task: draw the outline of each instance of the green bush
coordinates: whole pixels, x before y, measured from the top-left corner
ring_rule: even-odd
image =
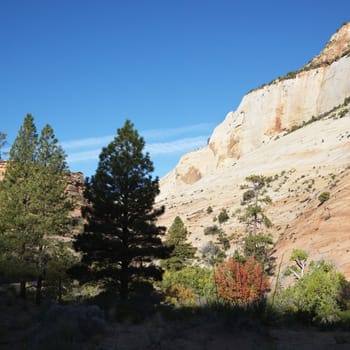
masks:
[[[211,206],[210,205],[207,209],[207,214],[211,214],[213,211],[213,210]]]
[[[204,229],[204,235],[214,235],[219,234],[221,230],[220,229],[217,225],[212,225],[214,226],[209,226]]]
[[[226,209],[223,208],[219,214],[218,216],[218,220],[220,224],[226,222],[229,218],[228,211],[227,213]]]
[[[169,293],[169,298],[166,299],[172,303],[193,304],[194,302],[197,304],[206,303],[214,297],[213,271],[209,269],[197,266],[192,266],[179,271],[166,271],[163,276],[163,280],[161,283],[161,288],[166,294]]]
[[[336,271],[332,264],[322,261],[317,263],[311,262],[309,272],[306,274],[293,285],[282,291],[277,294],[275,300],[275,307],[285,315],[294,315],[297,319],[318,324],[333,324],[340,321],[340,315],[344,305],[348,305],[350,299],[348,293],[342,293],[349,287],[344,276]]]
[[[319,202],[320,200],[320,205],[327,201],[327,199],[328,201],[330,197],[330,193],[328,192],[324,192],[320,194],[318,198]]]
[[[253,190],[249,190],[243,193],[243,202],[247,202],[254,198],[255,196],[255,192]]]

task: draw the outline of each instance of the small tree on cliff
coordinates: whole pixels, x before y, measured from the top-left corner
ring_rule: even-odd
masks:
[[[268,196],[264,196],[265,187],[270,178],[259,175],[251,175],[245,179],[247,183],[244,187],[247,191],[243,193],[242,203],[245,207],[243,215],[238,219],[246,225],[247,236],[243,239],[243,247],[244,255],[248,257],[253,256],[256,260],[260,261],[263,265],[268,264],[268,269],[272,268],[272,263],[268,256],[270,249],[270,247],[273,243],[271,236],[265,233],[264,230],[271,227],[272,223],[265,213],[264,205],[271,203],[271,198]]]
[[[82,283],[95,281],[103,284],[106,289],[119,292],[122,299],[127,299],[130,293],[138,282],[144,282],[149,279],[162,280],[162,269],[154,263],[155,259],[166,258],[168,249],[162,243],[160,236],[164,234],[165,228],[156,226],[155,221],[164,211],[164,207],[157,209],[153,208],[156,196],[159,192],[158,178],[152,179],[153,166],[148,154],[143,153],[145,143],[143,139],[133,127],[132,123],[127,120],[122,128],[117,130],[117,136],[107,147],[103,148],[96,173],[92,178],[87,180],[85,195],[91,205],[86,208],[84,215],[88,221],[82,234],[78,235],[74,244],[77,251],[82,254],[81,267],[71,271]]]
[[[196,248],[190,243],[186,242],[187,236],[187,229],[184,224],[181,218],[178,215],[174,220],[171,226],[168,231],[165,243],[166,246],[173,248],[170,257],[163,262],[161,266],[169,270],[177,271],[183,269],[188,263],[190,261],[194,259],[195,255]]]

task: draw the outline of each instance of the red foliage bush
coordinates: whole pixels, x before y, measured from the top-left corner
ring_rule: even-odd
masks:
[[[229,259],[221,263],[217,268],[214,275],[214,281],[217,287],[217,291],[220,297],[232,304],[246,305],[258,301],[262,297],[269,286],[268,279],[259,263],[251,256],[246,262],[240,262],[232,258]]]

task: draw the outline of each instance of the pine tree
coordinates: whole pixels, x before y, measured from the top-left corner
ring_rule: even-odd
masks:
[[[35,152],[38,142],[36,129],[33,117],[28,114],[25,118],[17,136],[11,148],[9,161],[4,178],[1,184],[0,201],[1,248],[1,271],[10,279],[16,278],[20,280],[21,289],[20,294],[22,298],[26,298],[26,282],[34,276],[35,268],[33,260],[35,236],[35,224],[37,220],[30,212],[30,208],[32,201]]]
[[[177,271],[182,269],[188,265],[189,261],[194,260],[196,248],[192,246],[192,244],[186,242],[187,236],[187,229],[184,224],[181,218],[178,215],[174,220],[170,228],[169,228],[165,242],[166,246],[173,248],[170,257],[163,262],[161,266],[168,270]]]
[[[50,252],[57,241],[56,237],[65,233],[69,230],[68,212],[72,208],[66,199],[65,192],[66,182],[65,178],[66,174],[65,156],[54,135],[51,127],[47,126],[43,129],[39,141],[34,123],[34,119],[31,115],[27,115],[15,141],[10,151],[10,158],[1,187],[0,196],[0,214],[1,246],[1,269],[9,278],[21,281],[21,296],[25,297],[26,290],[25,285],[28,280],[37,279],[37,291],[36,300],[39,305],[41,298],[41,290],[47,264],[50,258]]]
[[[87,179],[85,196],[91,205],[86,208],[84,215],[88,221],[83,233],[76,237],[75,248],[82,256],[82,262],[81,267],[71,271],[82,283],[96,281],[100,283],[109,291],[118,291],[124,301],[135,288],[138,282],[145,282],[150,279],[161,280],[162,276],[162,269],[154,263],[155,259],[164,258],[168,250],[163,246],[160,236],[164,234],[165,228],[156,226],[155,221],[164,211],[164,207],[157,209],[153,208],[156,196],[159,192],[158,178],[153,179],[151,175],[154,169],[148,153],[143,152],[145,144],[143,139],[134,128],[132,123],[127,120],[122,128],[117,130],[117,135],[109,145],[102,149],[98,166],[96,173],[91,179]]]
[[[42,129],[36,153],[35,172],[33,182],[33,194],[32,213],[39,218],[38,222],[35,228],[35,233],[37,237],[37,252],[35,257],[35,261],[37,270],[37,285],[36,302],[40,305],[42,283],[45,277],[48,263],[50,259],[54,259],[55,246],[60,243],[58,237],[64,235],[70,231],[71,220],[69,217],[69,212],[72,208],[71,203],[67,200],[67,196],[65,192],[67,185],[67,168],[65,160],[65,155],[55,136],[52,127],[47,125]]]
[[[253,256],[257,260],[263,264],[264,269],[271,270],[273,267],[273,262],[269,255],[273,242],[271,236],[265,233],[265,229],[272,227],[272,223],[265,213],[264,204],[271,203],[271,197],[264,195],[266,192],[265,186],[271,179],[260,175],[251,175],[245,179],[248,184],[242,187],[248,189],[243,195],[242,205],[246,205],[244,210],[244,214],[238,219],[246,225],[247,236],[243,239],[243,247],[244,255],[247,257]]]

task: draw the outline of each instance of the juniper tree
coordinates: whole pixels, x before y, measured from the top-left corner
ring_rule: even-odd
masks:
[[[119,292],[121,299],[127,299],[138,283],[149,283],[153,280],[161,280],[163,270],[154,262],[158,259],[167,257],[167,250],[159,237],[165,233],[165,227],[158,227],[154,221],[164,212],[164,207],[154,209],[155,196],[159,193],[158,177],[153,178],[152,173],[154,169],[148,153],[144,153],[145,142],[128,119],[122,128],[118,129],[116,137],[108,146],[103,148],[99,158],[98,167],[94,176],[86,180],[86,189],[84,195],[90,204],[84,211],[84,217],[88,220],[83,233],[77,235],[74,245],[77,251],[81,253],[82,260],[80,266],[72,270],[72,274],[83,283],[92,282],[100,283],[107,291]]]
[[[165,242],[165,245],[174,248],[169,258],[165,260],[162,266],[168,270],[177,271],[183,269],[190,261],[194,259],[195,255],[196,248],[190,243],[186,242],[188,232],[181,218],[178,215],[174,220],[171,226],[168,231]]]

